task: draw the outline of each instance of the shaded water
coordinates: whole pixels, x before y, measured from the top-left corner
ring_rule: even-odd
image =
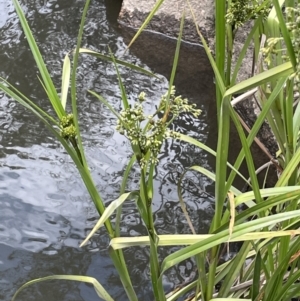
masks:
[[[80,249],[79,244],[89,232],[98,218],[97,214],[76,169],[68,156],[43,125],[34,118],[32,114],[1,93],[0,100],[0,300],[8,300],[20,285],[33,278],[54,274],[66,274],[89,275],[97,278],[116,300],[127,300],[107,252],[108,240],[103,232],[93,237],[89,245]],[[114,131],[115,119],[106,107],[85,92],[88,88],[102,94],[118,111],[121,107],[120,94],[113,65],[83,55],[78,72],[78,100],[81,124],[85,148],[94,179],[103,199],[109,202],[118,196],[122,175],[131,154],[130,148],[125,138]],[[130,100],[134,100],[142,90],[149,96],[146,105],[147,111],[153,111],[161,96],[167,90],[172,56],[166,56],[175,46],[175,41],[165,37],[151,34],[140,41],[137,47],[123,55],[130,31],[118,28],[115,19],[117,12],[110,5],[108,16],[104,0],[92,1],[85,32],[84,47],[106,52],[108,43],[115,55],[135,64],[150,68],[162,76],[163,80],[159,82],[121,67],[121,72]],[[60,83],[62,61],[66,53],[74,48],[83,5],[81,0],[71,2],[59,0],[50,2],[22,0],[21,4],[57,87]],[[163,147],[159,165],[156,172],[154,204],[155,222],[159,233],[179,233],[189,231],[177,200],[177,181],[184,168],[197,164],[212,169],[213,160],[196,148],[180,142],[168,141]],[[37,70],[12,5],[9,1],[0,0],[0,75],[15,85],[35,102],[46,110],[50,110],[45,94],[38,81]],[[204,111],[198,120],[185,115],[174,125],[174,129],[186,133],[213,146],[216,139],[208,140],[209,128],[214,126],[215,121],[208,117],[214,94],[211,71],[202,64],[206,63],[200,46],[184,44],[176,83],[178,92],[198,105]],[[204,232],[209,225],[213,209],[212,199],[201,193],[202,189],[212,190],[211,183],[199,174],[188,173],[183,183],[183,194],[198,234]],[[18,300],[98,300],[92,288],[84,284],[51,282],[37,285],[25,290]],[[148,280],[149,270],[147,264],[148,248],[135,248],[124,251],[128,262],[140,300],[151,300],[150,287]],[[124,214],[122,218],[122,234],[135,236],[145,234],[134,203],[129,202],[124,205]],[[167,290],[193,277],[193,261],[187,261],[167,272],[164,281]],[[139,169],[134,169],[127,189],[135,189],[139,179]],[[162,250],[162,257],[177,249]]]

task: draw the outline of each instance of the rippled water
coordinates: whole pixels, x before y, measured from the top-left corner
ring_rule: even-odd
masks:
[[[94,225],[98,216],[75,167],[65,152],[39,121],[29,112],[1,93],[0,100],[0,300],[8,300],[20,285],[33,278],[54,274],[75,274],[96,276],[117,301],[127,299],[107,253],[108,240],[104,233],[94,236],[88,246],[80,249],[79,244]],[[120,94],[113,65],[87,56],[82,56],[78,72],[78,99],[82,132],[88,161],[95,181],[103,199],[109,202],[118,196],[122,175],[131,154],[128,142],[114,130],[116,120],[105,106],[86,93],[87,89],[96,91],[108,100],[118,111],[121,107]],[[119,28],[115,20],[116,12],[110,3],[107,10],[103,0],[92,1],[85,32],[83,46],[99,51],[107,52],[107,44],[111,47],[115,55],[141,66],[147,67],[161,75],[162,80],[152,79],[124,68],[120,69],[131,102],[143,90],[149,95],[146,105],[147,111],[153,111],[161,96],[167,90],[172,56],[167,55],[175,46],[175,42],[162,36],[149,34],[140,39],[139,44],[124,54],[130,29]],[[62,63],[65,54],[75,46],[78,27],[84,1],[23,1],[21,3],[57,87],[59,87]],[[185,168],[198,163],[212,170],[212,160],[199,150],[184,143],[168,141],[164,146],[156,173],[155,184],[156,192],[154,200],[155,223],[159,233],[180,233],[189,231],[178,202],[177,189],[178,178]],[[36,68],[12,5],[9,1],[0,0],[0,75],[15,85],[35,102],[46,110],[50,110],[45,94],[38,81]],[[204,111],[198,120],[185,115],[174,125],[174,129],[191,135],[211,145],[215,144],[215,137],[209,137],[213,131],[215,120],[209,120],[208,113],[214,96],[211,71],[202,67],[203,57],[199,46],[184,44],[182,48],[183,59],[180,64],[176,82],[178,92],[197,104]],[[191,217],[198,232],[204,232],[208,227],[213,210],[212,199],[200,192],[204,189],[211,191],[211,183],[201,175],[189,172],[183,183],[183,193]],[[18,300],[98,300],[92,288],[84,284],[51,282],[32,286],[23,292]],[[124,251],[141,300],[152,300],[148,279],[149,271],[147,264],[148,248],[134,248]],[[146,234],[134,204],[129,202],[124,205],[124,214],[122,218],[122,234],[133,236]],[[164,281],[167,290],[194,277],[194,262],[189,260],[167,272]],[[139,171],[133,169],[128,187],[133,190],[138,183]],[[175,248],[162,251],[162,257],[172,252]]]

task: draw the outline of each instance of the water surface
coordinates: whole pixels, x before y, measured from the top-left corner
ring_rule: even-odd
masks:
[[[108,240],[103,230],[97,234],[85,248],[78,247],[97,220],[98,216],[74,165],[63,149],[42,124],[28,111],[0,92],[0,296],[0,300],[9,300],[20,285],[33,278],[55,274],[89,275],[97,278],[117,301],[127,299],[107,252]],[[85,149],[92,174],[103,199],[108,202],[118,197],[122,175],[131,154],[129,145],[125,138],[115,131],[115,118],[104,105],[87,93],[88,89],[101,93],[117,110],[121,110],[121,97],[115,71],[112,65],[84,55],[80,60],[78,71],[78,104]],[[146,110],[151,113],[167,89],[173,55],[162,55],[175,48],[175,41],[155,35],[146,36],[138,42],[139,53],[135,47],[124,54],[129,32],[120,29],[116,22],[117,9],[106,9],[104,0],[92,1],[85,30],[84,47],[107,53],[108,44],[116,56],[154,71],[159,74],[162,80],[147,77],[124,68],[120,69],[129,98],[132,103],[142,90],[147,94]],[[21,3],[56,86],[60,86],[62,62],[66,53],[75,47],[77,33],[84,1],[23,1]],[[190,231],[178,203],[177,188],[178,178],[185,168],[195,164],[200,164],[209,169],[213,169],[213,160],[201,151],[187,144],[169,140],[163,147],[159,165],[156,171],[154,206],[156,228],[159,233],[181,233]],[[11,2],[0,0],[0,75],[15,85],[37,104],[50,112],[50,106],[37,77],[38,73]],[[207,142],[209,130],[216,122],[209,117],[214,94],[211,71],[207,68],[199,68],[203,61],[203,54],[199,46],[184,44],[182,50],[183,58],[180,63],[176,83],[178,92],[197,104],[204,112],[197,120],[188,115],[183,117],[174,125],[174,129],[191,135],[203,142]],[[190,171],[183,182],[183,193],[191,217],[198,233],[204,233],[209,225],[213,209],[213,200],[201,191],[212,192],[212,183],[200,175]],[[18,300],[98,300],[92,288],[84,284],[54,281],[33,286],[25,290]],[[140,300],[152,300],[148,278],[149,270],[147,263],[149,252],[147,248],[135,248],[124,251]],[[123,235],[145,235],[144,229],[134,203],[128,202],[124,207],[121,229]],[[166,290],[193,278],[194,262],[189,260],[167,271],[164,280]],[[136,189],[140,172],[135,167],[131,174],[127,189]],[[162,257],[174,251],[176,248],[162,250]],[[215,137],[207,143],[215,145]]]

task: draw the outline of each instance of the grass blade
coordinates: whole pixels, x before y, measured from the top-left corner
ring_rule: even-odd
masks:
[[[217,234],[175,234],[177,235],[172,234],[168,235],[158,235],[158,246],[162,247],[169,246],[184,246],[188,245],[191,246],[197,243],[210,239],[212,240],[218,236]],[[251,232],[234,237],[229,238],[230,234],[227,236],[230,242],[249,241],[253,241],[278,237],[293,236],[300,236],[300,230],[282,230],[280,231]],[[110,246],[115,250],[132,247],[139,246],[150,246],[150,241],[149,236],[140,236],[136,237],[118,237],[111,240]],[[271,217],[268,218],[271,219]]]
[[[208,46],[203,36],[200,31],[198,23],[197,23],[195,15],[192,7],[190,3],[190,0],[187,0],[189,7],[190,11],[192,15],[193,20],[196,27],[197,32],[200,38],[200,40],[205,50],[209,60],[214,72],[215,76],[216,82],[220,91],[222,95],[225,93],[226,89],[225,85],[224,80],[223,81],[224,76],[222,76],[212,55],[211,51]],[[220,104],[218,104],[218,107],[220,107]],[[219,108],[217,108],[218,110],[219,112]],[[222,1],[224,0],[220,0]]]
[[[118,118],[118,120],[122,121],[122,120],[118,112],[116,112],[114,108],[111,106],[109,102],[100,95],[95,92],[88,90],[89,93],[96,97],[100,101],[107,106],[112,113]]]
[[[95,278],[87,276],[67,275],[50,275],[52,276],[48,276],[41,278],[35,279],[28,282],[21,286],[14,295],[12,299],[12,301],[14,301],[21,291],[30,286],[37,283],[52,280],[61,280],[74,281],[87,283],[92,284],[98,296],[102,299],[106,301],[114,301],[113,299],[104,288]]]
[[[156,78],[161,80],[161,78],[150,71],[143,68],[127,62],[119,59],[115,59],[115,62],[119,65],[121,65],[135,71],[142,73],[151,77],[156,77]],[[93,56],[109,62],[112,62],[113,64],[113,58],[112,60],[111,56],[105,55],[88,49],[82,48],[80,48],[78,53],[91,55]]]
[[[64,110],[66,109],[66,105],[68,93],[70,82],[71,64],[68,53],[66,55],[63,64],[62,76],[61,93],[61,102]]]
[[[289,163],[284,170],[280,176],[280,177],[275,186],[278,187],[286,186],[290,178],[295,170],[299,165],[300,159],[300,147],[296,152],[291,159]]]
[[[164,1],[165,0],[158,0],[155,5],[152,9],[151,11],[143,23],[139,28],[137,32],[132,39],[127,47],[128,50],[135,41],[148,24],[150,22],[154,15],[158,10]]]
[[[261,23],[261,17],[258,18],[258,19],[253,22],[255,22],[247,38],[236,62],[236,63],[232,76],[231,81],[231,85],[235,83],[238,73],[241,69],[241,65],[243,62],[247,51],[249,47],[251,41],[256,31]]]
[[[251,146],[251,145],[259,130],[270,110],[286,81],[286,79],[285,78],[281,78],[274,89],[266,102],[264,103],[263,108],[256,121],[252,129],[247,138],[248,145]],[[235,169],[233,169],[229,177],[227,182],[227,186],[231,185],[235,177],[235,170],[238,170],[244,158],[244,153],[245,152],[241,151],[238,156],[234,165]]]
[[[245,80],[228,89],[224,95],[224,97],[247,91],[253,88],[268,82],[283,78],[286,78],[293,73],[293,67],[291,63],[292,62],[287,62],[268,70],[263,72],[251,78]]]
[[[226,242],[229,237],[229,233],[228,229],[227,229],[219,233],[215,234],[211,237],[175,252],[167,256],[163,261],[161,269],[161,276],[166,270],[182,261],[202,252]],[[280,222],[287,220],[291,218],[299,217],[300,213],[300,210],[296,210],[294,211],[281,213],[274,215],[261,218],[239,225],[235,226],[232,235],[232,240],[246,234],[268,226],[273,226]]]
[[[276,14],[281,32],[285,42],[287,48],[288,56],[293,66],[294,70],[296,70],[297,64],[297,62],[293,45],[291,40],[290,35],[287,29],[286,22],[284,19],[281,6],[280,5],[278,0],[273,0],[273,4],[275,8],[276,12]]]
[[[110,48],[109,49],[109,53],[110,51],[111,58],[115,67],[117,73],[117,77],[118,79],[119,85],[121,92],[122,100],[124,109],[130,108],[129,107],[129,105],[125,88],[123,84],[122,79],[120,75],[119,69],[117,65],[116,61],[112,52]]]
[[[178,135],[177,139],[184,141],[188,143],[196,146],[206,151],[212,155],[216,157],[217,155],[217,153],[213,150],[201,142],[189,136],[182,134],[176,132],[176,135]],[[245,182],[251,186],[251,183],[236,169],[228,162],[227,161],[227,166],[239,175]],[[214,180],[215,182],[215,179]]]
[[[129,198],[135,197],[138,196],[138,192],[136,191],[132,191],[134,192],[125,193],[123,194],[118,198],[110,203],[110,205],[106,208],[101,217],[92,230],[82,243],[81,242],[80,247],[84,246],[87,242],[95,233],[99,228],[103,226],[106,220],[113,214],[116,209],[120,206]]]
[[[173,62],[171,74],[169,82],[169,87],[167,97],[167,104],[165,107],[165,114],[168,110],[169,104],[169,100],[175,77],[178,63],[179,58],[180,48],[182,38],[185,14],[185,12],[184,10],[181,18],[179,35],[177,40],[175,53]]]
[[[193,166],[189,168],[192,170],[194,170],[203,174],[209,178],[214,181],[216,181],[216,175],[205,168],[200,166]],[[233,186],[231,186],[229,190],[230,191],[232,192],[237,196],[242,194],[242,192],[238,190],[238,189]]]
[[[77,42],[75,52],[73,56],[73,66],[71,74],[71,102],[72,106],[73,120],[76,131],[76,136],[77,140],[76,142],[78,145],[79,150],[82,162],[82,164],[88,171],[88,167],[83,147],[81,135],[78,118],[77,95],[76,86],[77,88],[76,81],[76,75],[78,63],[79,53],[79,51],[81,44],[83,33],[84,26],[88,9],[90,4],[90,0],[86,0],[83,10],[78,34],[77,38]],[[101,201],[103,204],[102,200]]]
[[[59,98],[56,90],[50,76],[42,57],[38,47],[33,36],[21,7],[17,0],[12,0],[17,13],[30,48],[43,80],[43,82],[47,90],[51,104],[57,115],[61,120],[61,117],[65,115],[65,112]]]
[[[4,91],[6,94],[23,106],[28,109],[36,115],[41,119],[45,118],[52,123],[58,127],[59,127],[59,123],[51,116],[48,114],[38,106],[19,91],[13,86],[10,84],[6,82],[4,84],[0,82],[0,90]]]
[[[261,270],[262,260],[261,255],[259,250],[256,256],[254,271],[253,282],[251,295],[251,299],[254,300],[256,299],[260,292],[260,285],[261,279],[260,281],[261,275]]]

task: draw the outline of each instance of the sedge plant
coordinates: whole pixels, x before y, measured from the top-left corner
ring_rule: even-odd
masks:
[[[40,71],[42,84],[57,116],[50,116],[12,86],[4,81],[0,84],[0,88],[40,118],[66,149],[74,162],[100,215],[100,219],[83,244],[104,224],[110,237],[110,254],[130,300],[137,300],[121,249],[141,245],[150,246],[150,259],[151,281],[155,300],[175,300],[194,290],[193,300],[211,301],[216,300],[290,300],[299,295],[299,233],[300,217],[299,198],[300,194],[299,175],[300,152],[299,147],[299,104],[297,100],[299,81],[298,1],[268,0],[231,1],[215,0],[216,36],[215,51],[211,51],[196,24],[200,40],[206,51],[215,75],[218,128],[218,142],[216,152],[191,137],[168,130],[168,126],[180,113],[191,113],[197,116],[200,112],[184,98],[176,96],[173,85],[179,53],[184,17],[183,13],[169,89],[163,96],[156,112],[146,117],[143,110],[144,92],[138,96],[134,104],[129,104],[118,68],[119,63],[134,69],[138,68],[116,59],[111,55],[107,56],[80,48],[83,26],[89,2],[85,5],[76,49],[73,56],[73,65],[71,70],[69,56],[65,57],[61,94],[60,98],[55,89],[18,2],[13,0],[28,41]],[[92,180],[85,157],[79,126],[76,98],[76,70],[80,52],[89,53],[112,62],[116,67],[122,98],[123,109],[117,113],[102,96],[90,91],[96,97],[109,107],[118,120],[117,130],[130,140],[133,154],[124,175],[120,196],[106,208]],[[216,156],[216,169],[215,174],[198,165],[190,167],[215,181],[215,212],[209,232],[205,234],[182,234],[158,235],[154,226],[152,208],[154,170],[163,141],[168,138],[178,139],[195,145]],[[264,120],[269,122],[278,143],[279,149],[276,159],[280,167],[276,186],[270,188],[260,187],[250,148]],[[162,281],[164,273],[173,266],[190,257],[195,257],[199,275],[196,280],[167,295],[163,288]],[[246,136],[239,117],[233,107],[233,96],[252,90],[258,91],[256,96],[261,103],[262,110],[251,130]],[[120,237],[119,223],[123,203],[128,199],[134,199],[149,235],[138,237]],[[233,166],[227,162],[231,119],[236,128],[242,144],[242,148]],[[252,42],[253,48],[253,59],[256,69],[252,76],[238,83],[238,74],[247,49]],[[232,185],[236,176],[242,176],[239,170],[245,159],[250,177],[250,191],[242,192]],[[243,48],[234,62],[233,56],[236,34],[250,20],[251,29]],[[56,279],[92,282],[98,294],[103,300],[113,300],[95,278],[58,275]],[[133,164],[137,164],[142,172],[138,191],[125,192],[128,175]],[[243,242],[236,256],[220,265],[220,258],[231,242]],[[175,245],[184,247],[159,261],[158,247]],[[137,38],[163,2],[159,0],[133,40]],[[72,113],[65,112],[70,77],[71,84]],[[116,224],[112,225],[110,217],[116,209],[117,213]],[[49,279],[44,278],[25,284],[18,292],[32,283]],[[187,0],[187,9],[195,16],[191,4]],[[266,60],[259,60],[262,53]],[[267,43],[261,46],[265,36]],[[183,200],[179,190],[179,199]]]

